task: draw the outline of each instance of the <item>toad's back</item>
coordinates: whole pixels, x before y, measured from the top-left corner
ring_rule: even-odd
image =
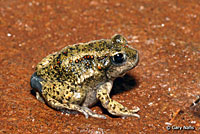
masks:
[[[54,81],[56,80],[61,81],[65,81],[69,82],[73,85],[81,85],[84,83],[91,84],[96,82],[94,81],[104,81],[106,77],[105,75],[105,71],[108,67],[110,65],[109,54],[113,47],[110,40],[96,40],[98,41],[94,41],[87,43],[83,43],[77,44],[63,48],[60,52],[55,53],[48,56],[39,63],[36,70],[38,76],[39,76],[46,80]]]

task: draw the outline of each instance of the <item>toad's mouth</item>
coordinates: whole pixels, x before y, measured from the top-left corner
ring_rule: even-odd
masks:
[[[118,75],[121,77],[123,77],[126,73],[127,71],[131,70],[137,66],[139,62],[139,57],[137,52],[137,54],[134,62],[130,64],[130,68],[127,69],[123,71]]]
[[[119,74],[119,77],[123,77],[127,72],[128,71],[132,70],[133,68],[137,66],[136,64],[135,66],[133,66],[129,69],[125,70]]]

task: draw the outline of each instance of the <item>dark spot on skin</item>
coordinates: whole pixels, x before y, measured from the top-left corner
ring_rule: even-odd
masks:
[[[71,51],[74,50],[76,49],[72,47],[69,48]]]
[[[61,54],[59,54],[56,59],[58,60],[56,61],[59,61],[61,57]]]
[[[120,112],[121,111],[125,112],[125,109],[124,108],[120,108]]]
[[[57,99],[58,102],[60,103],[64,102],[61,100],[63,100],[62,97],[61,99]]]
[[[113,109],[117,108],[116,107],[116,105],[114,103]]]
[[[52,96],[53,99],[57,98],[55,97],[57,96]]]
[[[56,91],[57,95],[59,95],[59,91]]]
[[[87,44],[91,47],[93,47],[95,45],[92,43]]]
[[[64,103],[69,107],[69,102]]]
[[[72,98],[70,97],[66,98],[66,100],[68,101]]]
[[[106,93],[101,93],[104,95],[106,95]]]
[[[112,108],[113,107],[112,104],[110,104],[108,105]]]
[[[95,51],[99,52],[97,51],[101,50],[99,48],[95,48]]]
[[[71,92],[75,92],[76,91],[73,87],[70,91]],[[75,83],[72,83],[72,85],[75,85]]]
[[[80,44],[76,44],[75,46],[78,51],[81,50],[79,48]]]
[[[61,85],[64,86],[64,84],[65,83],[61,82]]]
[[[85,51],[86,49],[87,48],[82,48],[82,51]]]

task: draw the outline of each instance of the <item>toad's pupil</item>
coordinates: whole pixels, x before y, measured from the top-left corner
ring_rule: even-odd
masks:
[[[117,53],[119,54],[114,55],[114,61],[117,63],[122,63],[124,60],[123,54],[121,53]]]

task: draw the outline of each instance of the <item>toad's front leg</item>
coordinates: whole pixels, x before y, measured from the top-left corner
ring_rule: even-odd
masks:
[[[135,113],[138,112],[140,109],[138,107],[132,110],[130,110],[126,107],[116,101],[111,99],[109,95],[109,91],[110,91],[112,87],[112,83],[110,82],[108,82],[100,86],[97,92],[97,97],[101,102],[104,108],[106,108],[109,112],[110,113],[117,116],[134,116],[139,118],[141,117],[137,114]]]

